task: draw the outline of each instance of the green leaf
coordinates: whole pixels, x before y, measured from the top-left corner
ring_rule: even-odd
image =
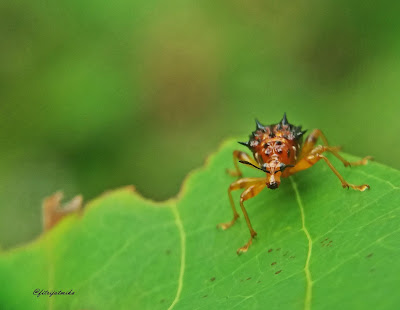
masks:
[[[216,224],[230,220],[232,216],[226,189],[234,179],[225,173],[225,169],[232,166],[232,151],[238,147],[234,141],[228,141],[209,161],[207,165],[189,176],[178,198],[160,203],[151,202],[127,189],[116,190],[89,203],[82,217],[76,215],[68,217],[52,230],[30,244],[0,254],[0,305],[5,309],[259,309],[394,309],[400,308],[400,296],[392,291],[400,285],[399,268],[400,243],[399,198],[400,172],[373,162],[365,166],[345,168],[336,159],[331,160],[348,182],[356,184],[368,183],[372,188],[365,192],[343,189],[338,179],[322,161],[311,168],[283,181],[278,191],[265,190],[244,204],[258,236],[248,252],[238,257],[235,250],[246,243],[250,235],[242,215],[232,228],[222,231],[216,229]],[[74,292],[72,296],[35,296],[34,289]],[[245,175],[260,175],[255,170],[243,168]],[[238,203],[239,191],[234,193],[234,201]]]

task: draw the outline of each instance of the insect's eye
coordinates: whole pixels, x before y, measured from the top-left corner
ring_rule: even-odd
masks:
[[[280,170],[278,171],[282,172],[288,167],[295,167],[292,165],[287,165],[283,163],[281,163],[280,166]]]
[[[281,145],[283,143],[280,141],[276,141],[276,145]]]
[[[267,164],[263,164],[262,169],[264,172],[269,173],[271,172],[265,168],[267,168]]]

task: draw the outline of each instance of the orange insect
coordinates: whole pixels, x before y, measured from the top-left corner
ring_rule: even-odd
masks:
[[[301,131],[301,126],[295,126],[289,123],[285,113],[281,121],[276,124],[265,126],[256,120],[256,130],[251,134],[248,142],[238,142],[247,147],[252,151],[254,159],[244,152],[236,150],[233,153],[233,158],[236,171],[227,171],[233,176],[241,177],[229,186],[228,193],[233,213],[233,219],[229,222],[217,225],[224,230],[232,226],[236,221],[239,216],[236,210],[231,193],[233,190],[244,189],[240,198],[240,205],[249,229],[251,237],[245,245],[237,250],[238,254],[246,252],[251,244],[253,239],[257,234],[253,228],[243,203],[247,200],[259,194],[266,186],[271,189],[276,189],[280,186],[280,177],[288,177],[298,172],[309,168],[322,158],[339,179],[341,181],[343,188],[350,188],[361,191],[369,189],[369,185],[365,184],[361,185],[355,185],[347,183],[326,157],[322,154],[325,152],[330,152],[336,157],[346,166],[364,165],[373,157],[368,156],[359,161],[350,163],[338,154],[339,147],[329,146],[326,138],[319,129],[313,130],[302,146],[302,139],[306,130]],[[254,178],[242,178],[242,174],[238,165],[237,160],[243,164],[249,165],[266,173],[266,177]],[[320,137],[324,145],[315,146],[316,142]]]

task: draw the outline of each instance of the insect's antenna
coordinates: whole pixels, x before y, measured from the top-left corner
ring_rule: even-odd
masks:
[[[240,161],[238,162],[245,164],[253,166],[253,167],[265,172],[265,170],[252,164],[252,163],[245,161],[238,160]]]

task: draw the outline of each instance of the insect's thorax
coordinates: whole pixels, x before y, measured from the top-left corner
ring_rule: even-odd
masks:
[[[288,123],[285,117],[280,123],[267,126],[262,125],[257,122],[257,129],[251,134],[248,146],[253,153],[254,158],[260,166],[274,166],[278,167],[281,163],[287,165],[295,165],[299,158],[301,149],[302,137],[305,131],[301,131],[301,126],[295,126]]]
[[[253,155],[255,159],[261,166],[265,163],[269,163],[273,161],[277,161],[284,164],[289,165],[294,165],[296,162],[299,155],[298,153],[300,150],[300,144],[295,140],[289,140],[282,137],[271,138],[267,137],[269,138],[262,139],[258,145],[254,148]]]
[[[286,113],[279,123],[266,126],[256,120],[256,130],[253,131],[248,142],[238,142],[247,147],[252,151],[254,158],[257,162],[260,170],[266,171],[268,180],[267,185],[268,187],[274,189],[278,187],[280,182],[279,180],[280,176],[285,177],[290,175],[290,170],[286,170],[287,167],[293,167],[300,158],[300,154],[302,142],[302,137],[307,130],[301,130],[302,126],[296,126],[289,123],[286,117]]]

